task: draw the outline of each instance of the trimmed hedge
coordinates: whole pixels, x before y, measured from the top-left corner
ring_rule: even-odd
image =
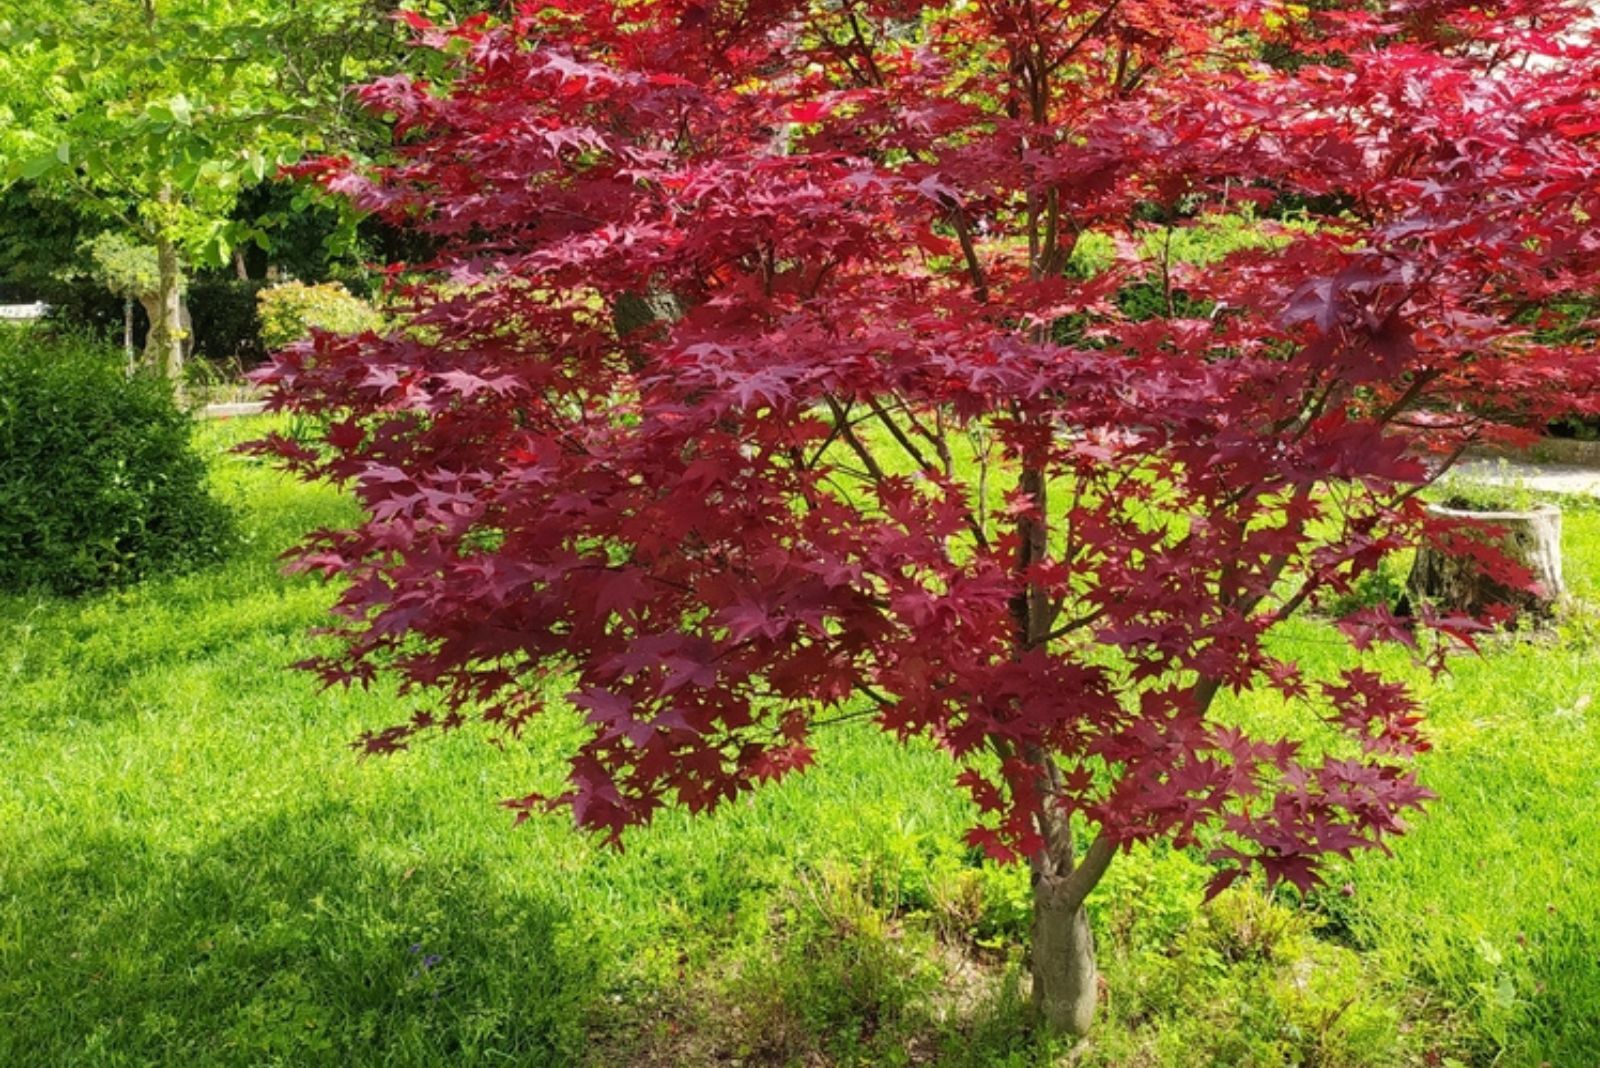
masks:
[[[0,330],[0,590],[18,592],[36,590],[73,594],[135,581],[151,573],[194,567],[220,558],[232,535],[231,515],[207,491],[205,463],[191,446],[192,418],[177,406],[167,383],[154,375],[126,376],[120,351],[80,335],[54,335],[40,328],[9,326]]]

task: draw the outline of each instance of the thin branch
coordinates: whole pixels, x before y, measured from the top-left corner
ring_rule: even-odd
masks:
[[[881,71],[876,63],[872,48],[865,39],[853,7],[848,13],[849,22],[853,39],[857,45],[875,86],[881,88],[886,84]]]
[[[1074,631],[1090,625],[1105,615],[1108,610],[1106,605],[1092,611],[1080,615],[1059,626],[1045,636],[1044,641],[1046,643],[1065,637]]]
[[[882,481],[887,476],[877,460],[851,428],[848,421],[848,412],[831,394],[825,396],[825,401],[828,405],[834,417],[836,428],[841,428],[841,436],[861,460],[867,472],[874,481]]]
[[[973,296],[981,303],[988,303],[989,291],[985,274],[978,258],[974,242],[963,211],[958,205],[951,213],[968,271],[973,283]]]
[[[836,422],[831,425],[829,433],[808,462],[804,462],[802,466],[804,470],[814,469],[831,444],[840,437],[842,427],[846,425]]]
[[[879,708],[868,708],[847,713],[843,713],[835,717],[813,721],[808,726],[808,730],[813,730],[871,717],[879,714]]]
[[[858,682],[855,688],[883,708],[892,708],[898,703],[877,692],[874,688],[864,683]]]
[[[1443,369],[1431,368],[1416,374],[1405,391],[1378,416],[1379,425],[1388,425],[1399,415],[1404,412],[1429,384],[1443,375]]]
[[[1094,35],[1098,33],[1120,5],[1121,0],[1112,0],[1077,38],[1073,40],[1046,68],[1046,73],[1052,73],[1056,70],[1081,49]]]
[[[926,473],[935,473],[935,468],[926,458],[888,413],[881,403],[876,398],[868,399],[868,405],[879,421],[919,468]]]
[[[931,476],[937,476],[939,471],[921,452],[875,397],[868,401],[869,407],[895,440],[922,471]],[[984,529],[968,508],[964,513],[965,522],[978,545],[986,550],[990,546]]]

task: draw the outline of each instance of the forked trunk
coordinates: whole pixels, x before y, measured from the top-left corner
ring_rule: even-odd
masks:
[[[1039,805],[1034,817],[1044,847],[1031,858],[1033,919],[1031,952],[1032,1002],[1041,1023],[1051,1033],[1082,1036],[1091,1028],[1096,1010],[1098,977],[1092,935],[1083,904],[1108,865],[1113,851],[1105,838],[1095,841],[1080,865],[1075,853],[1071,813],[1062,802],[1060,772],[1055,760],[1042,746],[1029,745],[1022,755],[1040,773],[1037,782]],[[1017,571],[1023,575],[1048,557],[1048,531],[1039,517],[1048,516],[1048,484],[1040,466],[1028,465],[1021,473],[1018,490],[1032,501],[1038,514],[1019,518]],[[1045,591],[1036,583],[1026,583],[1012,602],[1020,649],[1034,649],[1047,645],[1054,615]]]
[[[1044,1026],[1052,1033],[1080,1036],[1088,1032],[1095,1018],[1098,990],[1098,973],[1094,952],[1094,941],[1084,905],[1067,892],[1060,877],[1041,877],[1034,880],[1031,962],[1033,1006]]]

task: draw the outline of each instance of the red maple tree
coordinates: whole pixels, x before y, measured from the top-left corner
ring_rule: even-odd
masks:
[[[1427,796],[1409,765],[1425,744],[1408,690],[1360,667],[1318,681],[1272,650],[1271,629],[1419,540],[1448,536],[1415,494],[1466,446],[1593,402],[1600,371],[1578,319],[1600,283],[1600,71],[1592,38],[1569,5],[1549,0],[1177,3],[1172,0],[660,0],[537,0],[512,17],[441,28],[408,14],[420,44],[455,57],[448,85],[386,77],[360,91],[395,126],[396,158],[385,166],[323,160],[315,175],[362,208],[434,236],[439,256],[395,275],[399,320],[386,334],[317,338],[279,354],[264,376],[276,408],[325,416],[321,439],[262,443],[301,472],[353,486],[366,521],[309,537],[298,566],[344,577],[340,653],[315,665],[331,683],[389,673],[442,694],[446,709],[364,737],[374,753],[474,719],[521,733],[557,683],[588,720],[564,794],[508,801],[520,814],[555,807],[612,840],[671,802],[699,812],[812,763],[811,726],[841,708],[868,709],[885,731],[942,745],[979,812],[970,843],[1033,866],[1033,995],[1050,1027],[1081,1033],[1095,1010],[1095,966],[1083,903],[1119,850],[1156,837],[1211,849],[1219,890],[1245,869],[1309,887],[1320,857],[1380,845]],[[1432,655],[1482,624],[1428,613],[1403,623],[1379,607],[1342,622],[1354,643],[1397,637]],[[1268,688],[1305,715],[1303,738],[1252,737],[1218,712],[1218,693]],[[1171,250],[1220,214],[1252,220],[1255,240],[1196,265]]]

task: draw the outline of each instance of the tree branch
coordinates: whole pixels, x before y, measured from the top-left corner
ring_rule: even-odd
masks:
[[[1073,907],[1080,906],[1102,879],[1116,854],[1117,845],[1103,830],[1091,844],[1083,857],[1066,879],[1065,890],[1068,900]]]

